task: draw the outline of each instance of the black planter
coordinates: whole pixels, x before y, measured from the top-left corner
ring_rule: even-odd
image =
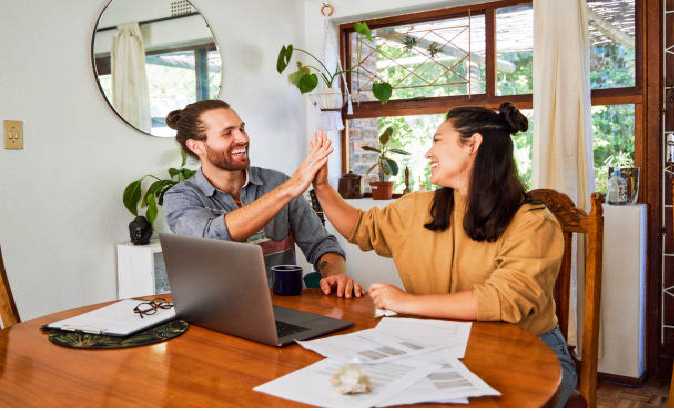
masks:
[[[147,219],[143,216],[137,216],[129,225],[129,229],[131,242],[135,245],[148,245],[153,234],[153,230],[152,226]]]

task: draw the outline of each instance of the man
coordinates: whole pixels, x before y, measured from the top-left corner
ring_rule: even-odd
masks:
[[[329,145],[311,148],[311,154],[290,177],[276,171],[250,166],[249,153],[250,139],[245,130],[244,122],[228,104],[219,100],[207,100],[194,103],[170,113],[166,120],[169,127],[177,130],[176,139],[185,151],[201,161],[201,168],[192,178],[175,186],[165,194],[163,206],[169,226],[177,234],[234,241],[261,241],[268,273],[271,266],[279,264],[295,264],[295,240],[308,259],[322,275],[320,285],[324,295],[334,293],[339,297],[363,296],[363,288],[346,275],[344,254],[335,237],[327,233],[318,217],[302,196],[311,183],[314,176],[325,164],[332,149]]]

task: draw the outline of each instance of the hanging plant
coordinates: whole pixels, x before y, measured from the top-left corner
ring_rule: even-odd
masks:
[[[291,44],[282,46],[277,58],[276,69],[279,74],[282,74],[290,64],[293,57],[297,52],[305,55],[315,61],[319,65],[310,65],[297,61],[296,66],[296,70],[288,75],[289,82],[299,89],[302,94],[308,93],[316,89],[320,78],[327,88],[332,88],[336,79],[343,74],[349,72],[356,70],[360,65],[357,65],[349,70],[341,70],[339,66],[333,72],[319,59],[311,53],[305,50],[295,47]],[[393,90],[392,86],[386,82],[374,82],[372,86],[372,91],[375,97],[380,101],[384,103],[391,98]],[[359,22],[354,25],[354,31],[361,35],[365,36],[368,40],[373,41],[373,35],[365,22]]]

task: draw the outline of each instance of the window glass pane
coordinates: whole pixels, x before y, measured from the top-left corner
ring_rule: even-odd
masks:
[[[430,170],[425,154],[431,147],[433,137],[438,127],[446,119],[444,114],[436,115],[423,115],[399,117],[385,117],[349,120],[349,160],[350,170],[359,175],[366,176],[363,182],[378,181],[377,169],[367,172],[377,161],[378,154],[361,149],[363,145],[378,147],[378,136],[382,134],[386,128],[392,127],[396,130],[389,144],[389,148],[401,148],[411,153],[410,157],[391,153],[391,157],[398,165],[400,170],[397,176],[391,178],[394,183],[394,193],[401,193],[405,190],[404,168],[409,166],[411,189],[416,192],[422,186],[426,191],[435,189],[430,182]],[[514,153],[521,179],[527,188],[532,187],[532,152],[533,130],[533,110],[521,110],[529,118],[529,130],[524,133],[519,133],[513,137],[514,147]],[[369,187],[365,184],[368,192]]]
[[[534,188],[532,175],[533,171],[533,146],[534,124],[534,110],[520,110],[528,119],[528,130],[525,132],[521,132],[511,136],[514,144],[514,154],[517,165],[519,177],[527,190]]]
[[[591,46],[590,55],[590,79],[592,89],[598,89],[624,87],[632,87],[636,85],[635,12],[635,0],[588,0],[589,33]]]
[[[593,147],[595,173],[596,191],[607,193],[607,175],[609,166],[627,166],[631,167],[635,165],[635,105],[631,104],[624,105],[595,106],[591,107],[592,117]]]
[[[165,123],[165,115],[173,110],[180,109],[196,100],[196,82],[195,59],[193,50],[150,55],[146,56],[146,71],[150,92],[152,124],[151,134],[157,136],[175,136],[175,130],[170,129]]]
[[[354,173],[364,176],[364,186],[367,192],[371,191],[367,182],[379,180],[377,168],[368,173],[367,172],[376,162],[378,157],[377,153],[362,150],[363,145],[379,147],[378,136],[382,134],[387,127],[394,127],[395,131],[388,145],[391,148],[401,148],[411,153],[410,157],[393,153],[389,156],[399,165],[398,175],[390,178],[394,183],[394,193],[402,193],[405,188],[404,177],[404,170],[406,166],[410,168],[410,181],[413,191],[417,191],[421,185],[428,190],[432,190],[430,182],[430,170],[425,155],[431,146],[433,137],[439,125],[444,121],[445,114],[423,115],[399,117],[385,117],[362,119],[354,119],[349,121],[349,162],[350,168]]]
[[[508,95],[529,94],[533,93],[533,8],[533,4],[524,4],[510,7],[500,8],[496,10],[496,95]]]
[[[219,96],[221,84],[221,74],[222,66],[220,54],[218,50],[208,51],[208,69],[209,95],[209,99],[217,99]]]
[[[355,33],[351,33],[351,67],[360,66],[352,73],[351,80],[352,92],[359,101],[371,101],[376,100],[371,92],[372,82],[388,81],[394,88],[392,99],[399,99],[461,95],[485,93],[486,87],[485,40],[485,19],[483,14],[436,21],[380,28],[373,31],[374,38],[371,42],[364,37]]]

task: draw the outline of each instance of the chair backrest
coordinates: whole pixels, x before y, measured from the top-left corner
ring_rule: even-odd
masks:
[[[568,338],[570,278],[571,274],[572,233],[585,234],[585,285],[583,311],[579,391],[589,407],[596,407],[596,399],[599,325],[603,238],[603,227],[604,223],[601,193],[593,193],[591,197],[591,209],[589,213],[577,208],[568,196],[553,190],[539,189],[528,192],[530,198],[543,202],[556,217],[560,224],[564,235],[565,245],[564,255],[556,283],[555,292],[556,309],[560,327],[564,337]]]
[[[12,295],[7,275],[3,262],[1,250],[0,251],[0,319],[2,322],[2,327],[7,328],[21,321]]]
[[[668,408],[674,408],[674,368],[673,366],[672,374],[672,378],[670,382],[670,387],[668,400],[667,405]]]

